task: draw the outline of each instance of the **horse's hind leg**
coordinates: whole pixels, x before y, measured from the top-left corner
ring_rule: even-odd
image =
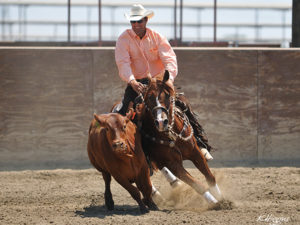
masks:
[[[202,154],[198,148],[199,147],[195,147],[192,154],[190,159],[193,163],[200,171],[205,177],[209,185],[210,186],[214,186],[216,183],[215,177],[214,176],[210,170],[208,166],[207,162],[205,158]]]
[[[184,182],[192,187],[196,192],[200,194],[210,203],[217,203],[217,200],[211,195],[209,191],[207,191],[205,187],[196,179],[191,176],[184,168],[181,164],[175,164],[173,163],[168,166],[171,171],[172,172],[180,179]]]
[[[174,164],[174,162],[171,164],[166,166],[176,175],[176,176],[184,182],[191,186],[194,190],[200,194],[210,203],[217,203],[217,200],[211,195],[209,191],[207,191],[205,187],[196,179],[191,176],[184,168],[181,164]]]
[[[171,165],[166,165],[169,170],[176,176],[181,180],[192,187],[197,192],[200,194],[202,194],[205,192],[205,188],[200,182],[190,175],[188,171],[187,172],[181,164],[174,164],[174,162],[172,163],[169,164]]]
[[[199,147],[195,147],[195,148],[192,155],[190,159],[193,163],[200,171],[205,177],[210,187],[210,189],[216,198],[221,199],[222,197],[222,195],[216,182],[216,180],[214,176],[210,170],[208,166],[207,161],[203,155],[198,148]]]
[[[110,191],[111,175],[108,173],[103,171],[102,173],[104,181],[105,181],[105,204],[108,210],[113,210],[114,208],[114,202],[112,196],[111,189]]]

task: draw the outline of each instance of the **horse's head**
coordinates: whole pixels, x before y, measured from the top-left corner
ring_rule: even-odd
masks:
[[[169,120],[171,119],[170,112],[172,112],[173,108],[173,103],[175,99],[174,98],[174,92],[173,88],[168,85],[167,82],[169,79],[169,73],[167,70],[164,75],[163,80],[151,79],[149,86],[144,98],[145,104],[148,109],[151,113],[154,121],[155,126],[159,132],[167,131],[168,130]]]
[[[111,114],[106,114],[98,115],[94,114],[94,117],[96,121],[100,124],[100,126],[106,129],[106,136],[110,146],[116,151],[124,151],[127,149],[126,140],[126,131],[127,125],[129,121],[130,114],[125,117],[119,114],[115,113],[109,113]]]

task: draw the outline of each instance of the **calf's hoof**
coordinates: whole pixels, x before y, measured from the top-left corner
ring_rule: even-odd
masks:
[[[150,197],[149,199],[143,198],[142,200],[145,205],[148,206],[149,209],[155,211],[155,210],[159,210],[157,206]]]
[[[145,214],[150,212],[149,211],[145,206],[141,207],[140,206],[140,210],[141,214]]]
[[[148,206],[150,210],[156,211],[160,209],[157,207],[157,205],[153,202],[151,202]]]
[[[106,205],[107,210],[111,211],[114,210],[114,202],[112,201],[107,201],[105,205]]]

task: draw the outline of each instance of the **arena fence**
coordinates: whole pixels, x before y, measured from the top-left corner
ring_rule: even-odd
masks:
[[[0,47],[0,54],[0,170],[11,169],[58,168],[80,168],[89,166],[86,148],[89,126],[93,113],[105,113],[109,111],[113,103],[121,98],[126,85],[119,78],[114,59],[114,48],[72,47],[27,47]],[[284,165],[299,164],[300,160],[299,148],[300,138],[300,50],[296,49],[196,48],[175,48],[178,59],[179,73],[176,82],[179,91],[185,93],[205,130],[211,144],[217,150],[212,153],[215,159],[211,164],[224,166],[243,165],[277,163]]]

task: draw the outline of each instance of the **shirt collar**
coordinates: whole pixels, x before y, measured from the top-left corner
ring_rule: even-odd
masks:
[[[148,37],[149,33],[149,29],[147,28],[146,27],[146,32],[145,36],[141,39],[140,38],[137,34],[136,36],[136,34],[131,28],[130,30],[131,34],[136,38],[140,40],[143,40],[144,39]]]

